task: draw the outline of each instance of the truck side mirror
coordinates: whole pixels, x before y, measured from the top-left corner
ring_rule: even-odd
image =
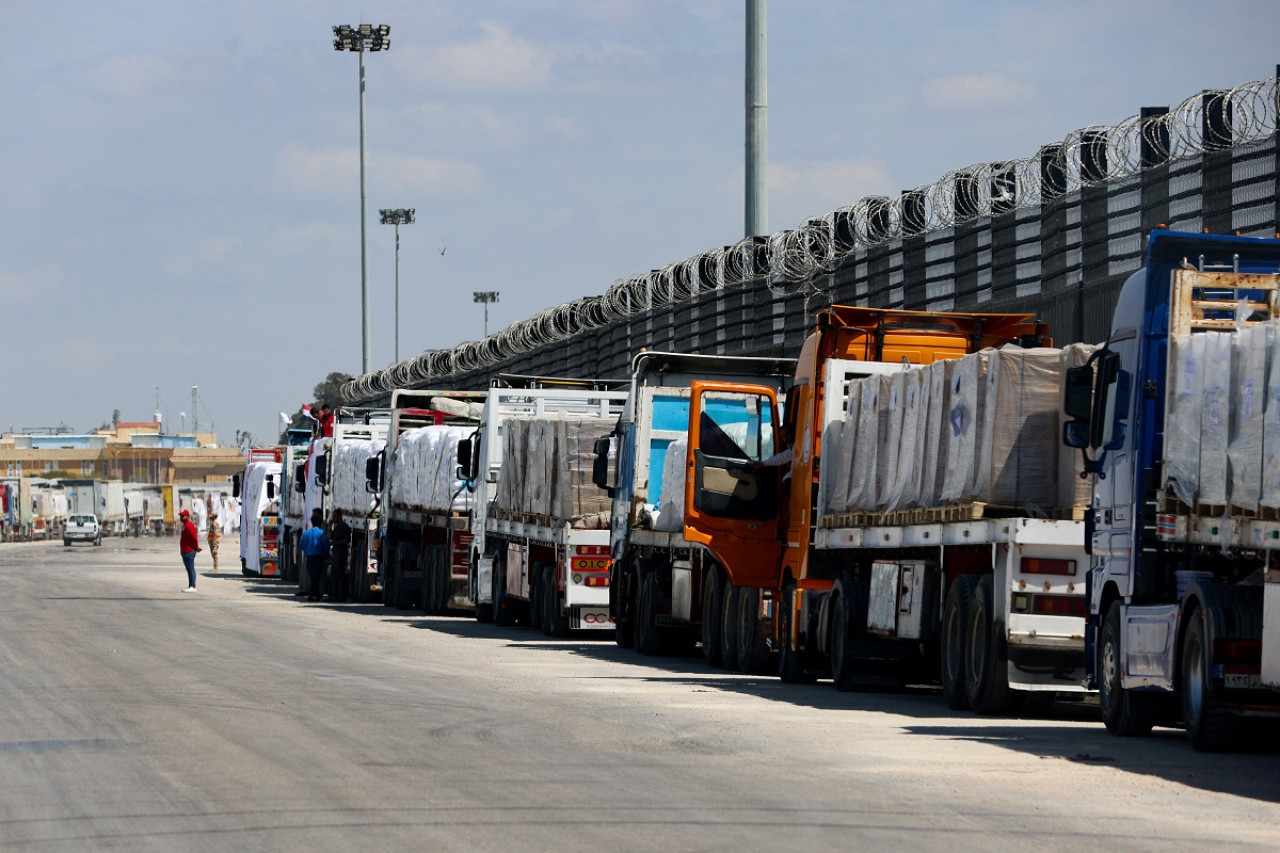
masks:
[[[466,440],[460,442],[457,449],[458,475],[460,479],[474,482],[478,479],[479,473],[478,469],[479,461],[478,449],[479,431],[477,430],[470,435]]]
[[[1063,443],[1070,448],[1085,449],[1089,447],[1090,425],[1087,421],[1073,420],[1063,424]]]
[[[1067,417],[1075,421],[1090,422],[1092,415],[1094,373],[1092,363],[1069,368],[1066,373],[1063,396],[1063,409]]]
[[[235,499],[241,497],[242,483],[242,476],[239,472],[233,475],[233,484],[232,495]]]
[[[611,436],[603,436],[596,439],[594,446],[595,457],[593,462],[592,477],[593,484],[605,491],[611,499],[614,495],[615,488],[609,483],[609,453],[611,446]]]
[[[371,457],[365,461],[366,490],[372,493],[378,493],[381,489],[381,465],[384,452]]]
[[[294,491],[299,494],[305,494],[306,488],[306,468],[305,463],[300,463],[295,467],[294,482]]]
[[[275,499],[276,493],[274,475],[268,475],[265,481],[267,498],[270,501]]]
[[[328,455],[316,456],[315,464],[316,478],[317,483],[323,485],[327,483]]]

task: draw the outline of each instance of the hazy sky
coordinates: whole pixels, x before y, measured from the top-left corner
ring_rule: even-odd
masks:
[[[489,330],[742,237],[744,6],[743,0],[365,0],[355,3],[302,0],[65,0],[56,4],[0,0],[7,42],[0,52],[0,344],[5,354],[0,429],[65,425],[83,432],[111,419],[148,420],[158,403],[169,431],[190,420],[191,385],[199,385],[199,420],[230,444],[237,429],[273,441],[278,410],[294,411],[329,371],[361,372],[357,56],[332,50],[332,25],[390,24],[391,50],[367,55],[367,145],[372,367],[394,359],[394,229],[378,224],[378,208],[414,207],[418,223],[401,228],[401,357],[482,337],[483,314],[472,291],[500,290]],[[855,2],[851,0],[771,0],[768,11],[769,230],[782,230],[871,194],[894,195],[968,164],[1023,156],[1081,126],[1119,122],[1146,105],[1172,105],[1204,88],[1229,87],[1275,74],[1280,7],[1274,0],[1125,2]]]

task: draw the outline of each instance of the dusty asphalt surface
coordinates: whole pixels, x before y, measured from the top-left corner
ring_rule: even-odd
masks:
[[[1091,708],[1061,705],[1041,720],[983,719],[947,711],[937,691],[841,695],[827,684],[793,688],[768,677],[731,676],[693,659],[642,659],[597,635],[551,640],[530,632],[371,606],[304,604],[285,584],[241,577],[234,538],[224,540],[223,574],[210,576],[207,554],[200,554],[200,592],[186,595],[175,539],[144,539],[65,548],[59,543],[0,544],[0,848],[7,850],[520,850],[1183,850],[1280,848],[1280,748],[1273,743],[1243,754],[1197,755],[1175,731],[1127,741],[1106,735]]]

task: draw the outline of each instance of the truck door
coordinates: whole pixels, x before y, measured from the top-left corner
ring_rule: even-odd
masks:
[[[692,383],[689,422],[689,451],[686,464],[685,509],[685,538],[704,544],[715,554],[736,585],[770,588],[775,585],[782,548],[779,526],[780,488],[784,474],[791,468],[775,458],[778,431],[777,402],[773,388],[733,383],[696,381]]]

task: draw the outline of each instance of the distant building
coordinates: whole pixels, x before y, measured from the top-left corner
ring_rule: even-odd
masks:
[[[64,471],[73,476],[88,478],[115,478],[125,482],[162,483],[185,482],[224,483],[244,468],[244,456],[237,447],[217,447],[215,433],[177,435],[161,434],[159,422],[119,422],[110,428],[102,428],[88,434],[66,434],[46,432],[0,434],[0,475],[40,477],[55,471]]]

